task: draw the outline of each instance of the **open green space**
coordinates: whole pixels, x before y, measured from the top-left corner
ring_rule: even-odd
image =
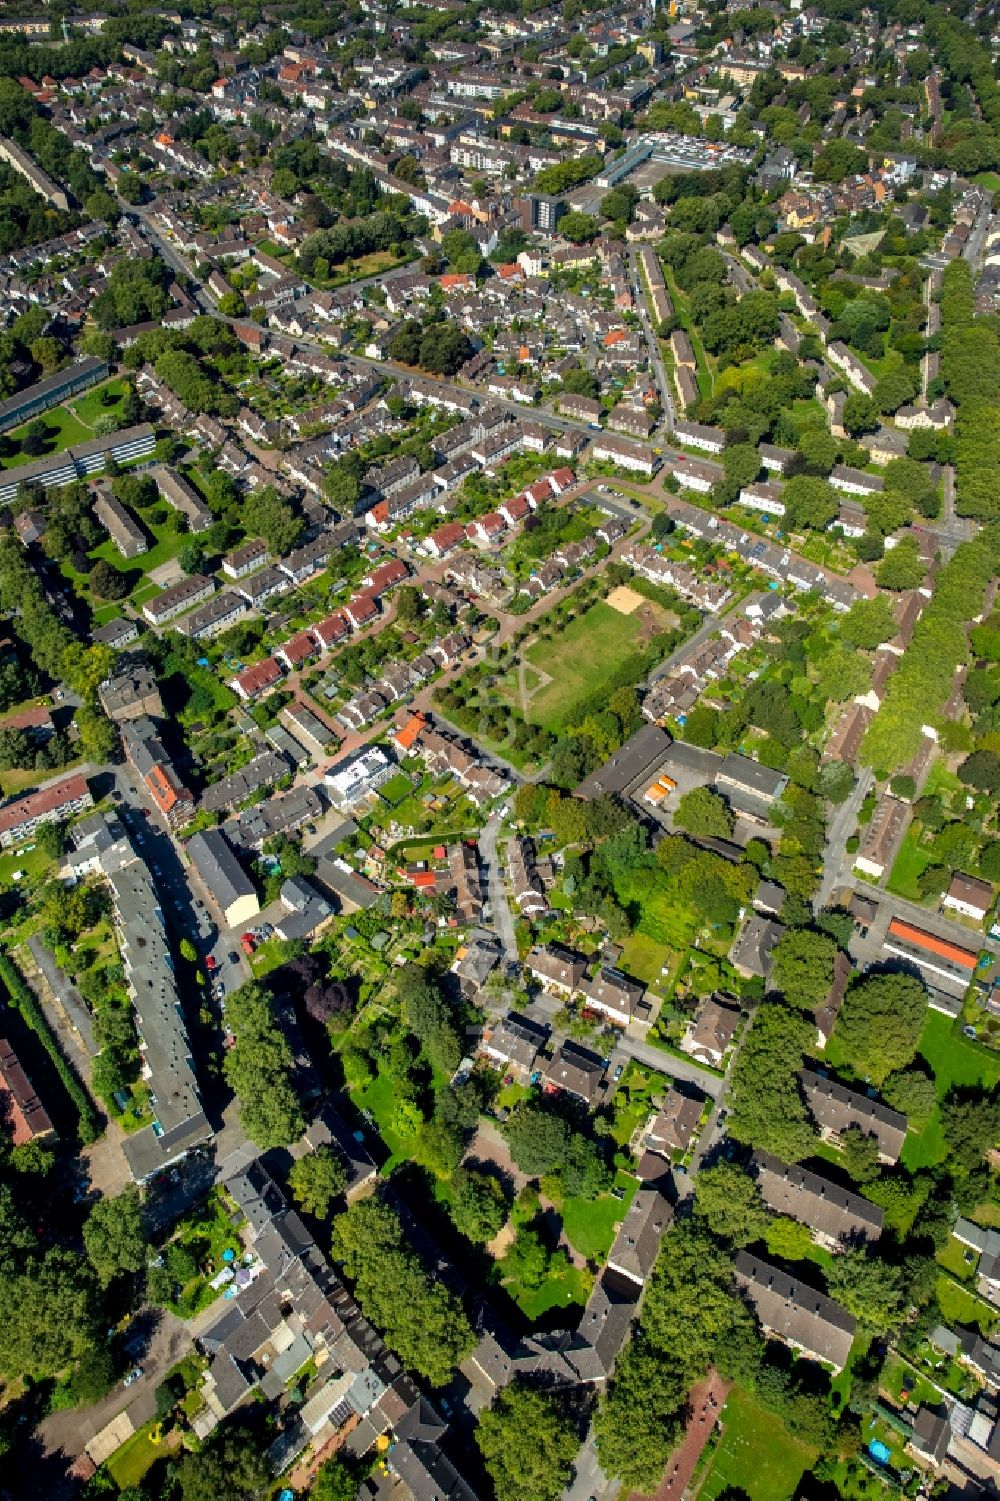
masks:
[[[152,1434],[153,1425],[147,1425],[139,1430],[128,1439],[107,1462],[107,1468],[120,1490],[137,1486],[154,1463],[167,1452],[162,1440],[156,1441]]]
[[[957,1324],[977,1327],[984,1333],[988,1333],[994,1329],[1000,1319],[1000,1314],[984,1300],[957,1284],[949,1276],[941,1275],[938,1279],[936,1288],[937,1298],[943,1321],[948,1327]]]
[[[124,379],[114,378],[72,400],[69,404],[72,411],[80,421],[92,429],[98,418],[110,414],[118,417],[127,389],[127,383]]]
[[[922,901],[922,894],[917,883],[920,875],[934,860],[933,850],[921,843],[921,826],[918,820],[914,820],[907,830],[890,873],[887,884],[888,890],[916,902]]]
[[[538,640],[526,650],[526,660],[550,680],[529,699],[527,718],[553,732],[567,722],[567,716],[577,702],[598,691],[603,681],[619,662],[624,651],[631,649],[639,639],[642,628],[637,616],[625,616],[600,600],[571,622],[550,640]]]
[[[953,1086],[980,1085],[993,1088],[1000,1079],[1000,1054],[993,1054],[980,1045],[962,1036],[958,1026],[940,1012],[929,1010],[918,1052],[932,1070],[939,1099],[943,1098]],[[946,1150],[940,1124],[939,1112],[936,1108],[920,1129],[908,1132],[902,1155],[903,1164],[911,1170],[933,1165],[944,1158]]]
[[[664,966],[671,966],[676,956],[673,949],[636,930],[625,940],[618,963],[622,971],[650,986],[665,978],[661,973]]]
[[[564,1232],[574,1249],[591,1261],[603,1261],[609,1252],[617,1230],[638,1187],[637,1181],[626,1174],[618,1172],[615,1186],[625,1194],[620,1200],[607,1193],[594,1200],[571,1198],[564,1201],[561,1212]]]
[[[979,1257],[976,1252],[952,1236],[936,1254],[936,1261],[954,1276],[964,1282],[971,1281],[975,1276]]]
[[[81,422],[67,407],[57,407],[6,434],[5,446],[17,444],[6,456],[0,451],[0,467],[8,469],[36,462],[36,457],[43,458],[63,451],[72,445],[88,441],[94,436],[92,428]],[[43,453],[35,456],[24,452],[19,444],[34,421],[42,421],[48,433]]]
[[[815,1451],[792,1437],[781,1420],[765,1408],[748,1392],[737,1386],[731,1391],[722,1415],[723,1432],[699,1493],[700,1501],[712,1501],[730,1487],[743,1491],[754,1501],[786,1501],[795,1494],[801,1476],[815,1460]]]
[[[378,1076],[362,1090],[355,1093],[354,1098],[359,1109],[370,1114],[378,1132],[391,1155],[381,1171],[388,1174],[397,1163],[408,1159],[412,1145],[412,1135],[399,1129],[396,1123],[396,1115],[398,1100],[395,1082],[388,1074]]]
[[[592,1285],[592,1279],[585,1270],[570,1266],[560,1274],[547,1276],[538,1289],[528,1289],[513,1281],[505,1283],[506,1290],[529,1320],[536,1321],[552,1309],[585,1304]]]

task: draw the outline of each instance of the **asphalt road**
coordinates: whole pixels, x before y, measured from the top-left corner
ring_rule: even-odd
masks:
[[[823,856],[823,874],[816,898],[817,909],[828,905],[835,890],[849,877],[853,862],[847,868],[846,843],[856,829],[860,808],[874,781],[873,773],[868,768],[861,768],[855,787],[847,799],[835,809],[827,826],[827,839]]]
[[[494,813],[487,822],[479,839],[479,851],[487,872],[488,892],[494,927],[502,943],[506,959],[511,962],[518,961],[518,952],[512,915],[504,887],[503,871],[497,849],[497,842],[503,820],[499,813]]]

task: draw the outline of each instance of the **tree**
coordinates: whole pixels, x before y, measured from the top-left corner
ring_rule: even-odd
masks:
[[[894,1109],[906,1115],[914,1122],[925,1121],[931,1114],[937,1102],[937,1093],[933,1078],[919,1068],[904,1070],[891,1074],[882,1085],[882,1093],[887,1103]]]
[[[855,1182],[865,1184],[879,1175],[879,1147],[877,1138],[864,1132],[860,1126],[851,1124],[840,1136],[840,1143],[843,1164],[847,1171]]]
[[[801,1010],[813,1012],[822,1002],[832,987],[837,947],[835,941],[828,934],[807,929],[787,929],[773,951],[769,981],[771,986]]]
[[[541,1104],[528,1101],[517,1106],[506,1124],[505,1133],[513,1160],[522,1171],[531,1177],[541,1176],[558,1170],[565,1163],[568,1147],[569,1128],[563,1118]]]
[[[766,1001],[757,1008],[752,1027],[742,1047],[733,1070],[729,1132],[734,1139],[772,1152],[790,1162],[808,1156],[814,1144],[814,1132],[797,1084],[798,1070],[802,1067],[806,1050],[815,1044],[815,1025],[799,1012],[776,1002]]]
[[[674,825],[696,837],[710,837],[729,838],[733,830],[733,816],[722,798],[708,788],[703,786],[694,788],[681,796],[674,817]]]
[[[537,1232],[522,1226],[517,1231],[513,1242],[507,1251],[501,1264],[505,1279],[514,1280],[528,1290],[535,1290],[541,1286],[548,1272],[550,1259],[547,1249]]]
[[[558,226],[559,234],[576,244],[581,244],[593,240],[597,235],[599,228],[599,221],[592,216],[579,211],[571,210],[560,218]]]
[[[451,1205],[451,1215],[457,1229],[469,1239],[478,1243],[490,1242],[499,1232],[508,1216],[508,1200],[502,1184],[493,1174],[469,1168],[456,1175],[454,1181],[454,1195]]]
[[[30,1377],[36,1381],[56,1376],[98,1341],[98,1321],[93,1274],[83,1258],[69,1251],[51,1250],[44,1257],[24,1260],[0,1279],[0,1374],[12,1381]]]
[[[264,1147],[289,1145],[302,1134],[306,1122],[293,1084],[294,1061],[290,1046],[276,1022],[270,995],[258,982],[251,981],[232,993],[227,1002],[227,1021],[236,1036],[236,1042],[226,1055],[224,1069],[227,1079],[240,1099],[240,1118],[246,1132],[257,1144]]]
[[[309,1495],[312,1501],[355,1501],[358,1489],[358,1480],[339,1455],[335,1455],[321,1466],[310,1488]]]
[[[786,1216],[777,1216],[771,1220],[766,1229],[765,1240],[770,1255],[789,1261],[797,1261],[807,1259],[811,1255],[813,1247],[812,1237],[808,1227]]]
[[[435,1386],[446,1385],[459,1361],[475,1346],[475,1336],[459,1300],[440,1282],[431,1278],[406,1243],[402,1226],[396,1213],[377,1197],[357,1202],[333,1222],[333,1256],[342,1263],[362,1309],[402,1361]]]
[[[253,1501],[268,1494],[273,1485],[273,1474],[266,1453],[262,1451],[253,1433],[246,1427],[230,1427],[213,1436],[200,1452],[184,1454],[176,1470],[182,1501],[218,1501],[224,1497],[228,1501]]]
[[[849,396],[844,404],[842,421],[845,430],[853,437],[877,431],[880,425],[880,413],[875,401],[868,396],[855,392]]]
[[[915,539],[905,538],[894,547],[887,549],[884,558],[875,572],[876,580],[880,587],[892,591],[912,590],[920,586],[926,574],[926,565],[920,556],[918,545]]]
[[[927,993],[921,981],[914,976],[903,972],[870,972],[849,986],[835,1026],[835,1033],[840,1051],[848,1058],[859,1075],[879,1085],[894,1071],[904,1068],[914,1057],[926,1017]]]
[[[766,1232],[770,1217],[754,1179],[734,1164],[722,1162],[699,1172],[695,1181],[696,1212],[714,1236],[741,1248],[763,1237]]]
[[[826,1273],[828,1289],[832,1297],[838,1301],[868,1329],[879,1334],[886,1332],[901,1321],[905,1304],[902,1269],[863,1249],[846,1250],[835,1258]]]
[[[131,1185],[116,1197],[102,1199],[92,1209],[84,1225],[83,1236],[86,1252],[102,1286],[107,1286],[118,1276],[139,1271],[145,1265],[147,1241],[138,1189]]]
[[[980,749],[972,752],[958,767],[958,775],[965,784],[994,794],[1000,787],[1000,757],[994,750]]]
[[[839,501],[831,485],[823,478],[801,474],[792,476],[785,484],[782,494],[788,526],[795,530],[811,529],[822,531],[837,517],[839,510]]]
[[[475,1438],[486,1468],[492,1479],[496,1501],[556,1501],[569,1479],[579,1442],[573,1421],[556,1398],[520,1381],[515,1381],[499,1393],[491,1407],[480,1412]]]
[[[839,624],[840,637],[847,644],[867,650],[872,650],[895,635],[897,630],[890,602],[880,595],[872,599],[861,599],[855,602]]]
[[[126,596],[129,592],[129,583],[127,577],[112,565],[100,559],[94,566],[89,575],[89,584],[94,593],[104,599],[117,600]]]
[[[313,1151],[295,1161],[290,1169],[288,1182],[293,1197],[303,1212],[319,1219],[326,1219],[331,1201],[339,1197],[347,1187],[348,1177],[346,1169],[338,1153],[329,1146],[320,1146]]]
[[[977,1088],[952,1087],[941,1103],[941,1126],[948,1148],[948,1162],[967,1174],[982,1166],[984,1157],[997,1146],[1000,1135],[1000,1100],[993,1093]]]

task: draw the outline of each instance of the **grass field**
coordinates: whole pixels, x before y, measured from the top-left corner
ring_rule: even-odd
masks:
[[[70,402],[70,407],[80,421],[91,428],[98,417],[111,413],[117,417],[127,388],[127,382],[121,379],[113,379],[96,387]],[[106,396],[115,398],[105,400]]]
[[[615,1238],[616,1227],[623,1219],[638,1185],[636,1180],[623,1173],[618,1173],[616,1186],[624,1191],[624,1198],[617,1199],[605,1194],[595,1200],[567,1199],[562,1206],[563,1227],[568,1240],[579,1253],[593,1261],[604,1261]]]
[[[570,1267],[562,1276],[548,1276],[539,1289],[527,1289],[512,1281],[505,1284],[506,1290],[529,1320],[537,1320],[551,1309],[585,1304],[592,1285],[592,1279],[584,1270]]]
[[[162,1441],[154,1442],[148,1429],[143,1427],[129,1439],[107,1462],[107,1468],[119,1488],[123,1490],[138,1485],[151,1466],[167,1452]]]
[[[626,973],[648,985],[660,982],[662,966],[672,963],[675,958],[674,950],[637,931],[625,939],[618,966]]]
[[[7,440],[19,446],[9,457],[0,456],[0,468],[9,468],[32,462],[32,456],[23,452],[19,444],[33,421],[41,420],[47,428],[49,436],[43,457],[50,456],[76,444],[88,441],[94,437],[94,423],[100,415],[119,415],[126,382],[115,378],[83,394],[65,406],[56,407],[5,435]],[[102,399],[104,391],[113,391],[115,399],[105,404]]]
[[[593,605],[550,640],[536,642],[526,650],[526,658],[530,665],[551,679],[532,696],[529,702],[528,719],[550,730],[557,730],[567,722],[567,716],[577,702],[598,690],[606,676],[618,663],[622,653],[638,641],[642,627],[636,617],[624,616],[602,601]]]
[[[940,1276],[937,1283],[937,1298],[943,1321],[948,1325],[958,1324],[978,1326],[984,1333],[992,1331],[1000,1318],[1000,1314],[981,1298],[959,1286],[948,1277]]]
[[[939,1100],[954,1086],[977,1085],[995,1086],[1000,1079],[1000,1054],[993,1054],[962,1036],[947,1017],[938,1012],[929,1010],[918,1051],[933,1072]],[[946,1149],[940,1125],[939,1112],[935,1110],[921,1130],[908,1132],[902,1155],[903,1164],[912,1171],[935,1164],[944,1157]]]
[[[815,1460],[815,1451],[793,1438],[780,1420],[740,1387],[735,1387],[730,1394],[722,1415],[723,1433],[699,1493],[700,1501],[712,1501],[730,1487],[744,1491],[752,1501],[786,1501],[794,1495],[802,1474]]]
[[[920,844],[920,825],[918,820],[910,824],[891,870],[886,889],[912,901],[919,902],[923,899],[916,880],[934,858],[932,850]]]

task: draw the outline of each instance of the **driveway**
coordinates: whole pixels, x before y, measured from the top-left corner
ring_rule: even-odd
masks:
[[[87,1443],[124,1409],[134,1407],[138,1427],[155,1414],[155,1390],[167,1372],[186,1354],[192,1342],[195,1320],[189,1327],[167,1310],[151,1310],[148,1342],[136,1349],[135,1360],[143,1366],[143,1376],[128,1389],[120,1381],[106,1398],[91,1407],[58,1411],[45,1418],[35,1431],[46,1455],[62,1453],[71,1461],[83,1453]],[[137,1323],[144,1317],[140,1313]]]

